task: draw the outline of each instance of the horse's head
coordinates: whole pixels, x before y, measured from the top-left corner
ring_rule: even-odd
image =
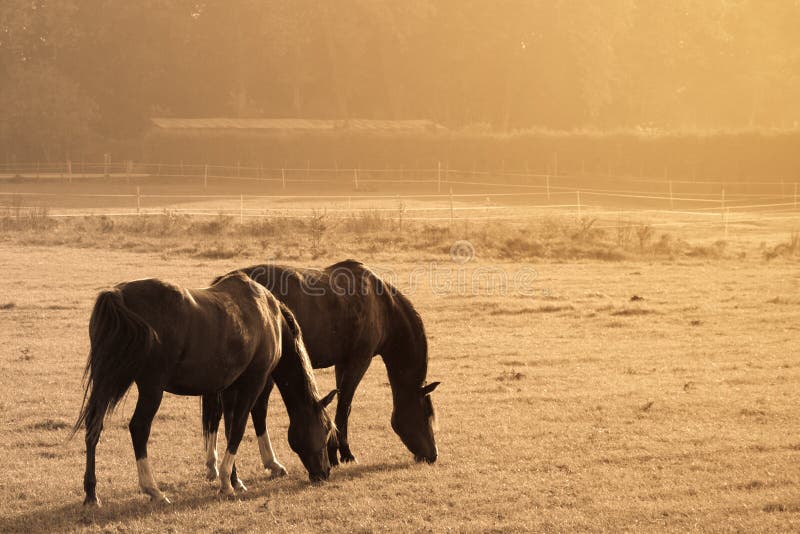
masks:
[[[323,398],[307,408],[311,411],[303,420],[303,424],[294,418],[291,419],[288,431],[288,438],[291,449],[299,456],[308,473],[311,481],[315,482],[328,479],[331,467],[328,455],[328,441],[336,439],[336,428],[326,410],[327,405],[332,401],[338,390],[333,390]]]
[[[434,435],[435,415],[430,395],[439,384],[439,382],[434,382],[420,388],[398,395],[391,421],[392,427],[406,446],[414,455],[416,460],[431,463],[436,461],[438,453]]]

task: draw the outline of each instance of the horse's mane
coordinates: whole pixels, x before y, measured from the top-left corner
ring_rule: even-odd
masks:
[[[361,271],[363,275],[369,276],[375,284],[376,293],[389,299],[395,309],[399,310],[402,316],[407,323],[416,348],[423,353],[424,375],[427,371],[428,347],[424,324],[420,315],[412,303],[396,286],[385,280],[362,262],[352,259],[346,259],[325,267],[325,271],[334,271],[339,268],[346,268],[355,271]],[[401,332],[401,336],[406,337],[409,332]]]
[[[288,306],[276,299],[280,308],[281,313],[287,325],[289,332],[293,337],[292,341],[294,345],[296,354],[300,362],[302,373],[302,377],[305,383],[301,390],[308,402],[318,403],[320,398],[313,372],[313,368],[310,361],[302,336],[302,331],[293,313]],[[323,412],[329,424],[329,436],[337,432],[336,425],[324,409]]]
[[[391,302],[392,308],[398,311],[407,324],[409,330],[396,333],[405,341],[412,341],[415,349],[421,353],[422,360],[420,369],[422,373],[421,379],[424,380],[427,373],[428,355],[427,337],[423,321],[419,313],[410,300],[395,286],[382,278],[363,264],[358,263],[359,267],[365,271],[376,282],[376,290]]]
[[[276,300],[280,308],[281,313],[293,338],[293,343],[299,358],[303,373],[303,377],[308,386],[307,388],[303,388],[303,391],[313,394],[314,400],[319,400],[319,395],[313,373],[313,369],[302,338],[302,332],[293,313],[285,303]]]
[[[427,374],[428,352],[427,337],[423,321],[419,313],[409,299],[402,293],[395,288],[392,296],[399,305],[400,308],[404,311],[405,317],[411,327],[412,332],[417,348],[422,352],[424,363],[423,361],[424,368],[423,375]]]

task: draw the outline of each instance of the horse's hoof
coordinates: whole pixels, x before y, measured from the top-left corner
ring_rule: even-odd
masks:
[[[206,479],[210,481],[216,481],[219,475],[218,470],[216,467],[207,467],[206,475]]]
[[[270,472],[270,479],[280,478],[287,475],[288,473],[284,466],[278,463],[275,463],[270,466],[266,467]]]
[[[158,495],[150,495],[150,503],[155,506],[163,506],[172,504],[170,500],[163,493]]]
[[[338,454],[338,447],[334,446],[328,446],[328,456],[331,467],[336,467],[339,465]]]
[[[348,450],[349,451],[343,451],[340,453],[341,457],[341,462],[344,463],[357,463],[357,460],[355,456]]]
[[[91,497],[87,496],[84,501],[83,505],[88,508],[100,508],[102,505],[101,500],[95,496],[96,497]]]
[[[219,499],[223,499],[230,500],[235,499],[236,495],[232,488],[228,489],[223,490],[223,489],[218,490],[217,496]]]

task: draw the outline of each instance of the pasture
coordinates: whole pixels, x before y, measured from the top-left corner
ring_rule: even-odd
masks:
[[[452,227],[404,226],[367,212],[351,223],[310,222],[242,224],[222,216],[202,224],[164,215],[131,220],[98,217],[57,222],[6,218],[0,243],[0,407],[5,466],[0,482],[0,531],[223,531],[604,531],[787,531],[800,529],[800,360],[800,274],[785,221],[744,225],[723,244],[720,225],[698,229],[672,220],[670,248],[658,249],[656,236],[641,245],[632,224],[630,246],[620,242],[620,229],[574,233],[586,224],[567,214],[537,218],[523,228],[471,223]],[[135,404],[136,388],[108,420],[98,450],[98,493],[105,505],[97,511],[82,508],[83,438],[67,439],[81,402],[81,376],[88,348],[87,322],[97,291],[118,281],[156,276],[197,288],[231,269],[271,259],[299,265],[323,266],[346,257],[360,258],[406,291],[425,320],[430,344],[429,380],[443,381],[433,397],[438,417],[439,460],[432,466],[417,464],[390,428],[391,396],[382,362],[376,358],[356,394],[350,421],[351,446],[360,463],[336,468],[327,483],[313,486],[286,441],[287,416],[275,392],[268,419],[276,452],[291,474],[271,481],[262,470],[250,423],[236,462],[249,491],[231,502],[217,499],[217,485],[205,481],[198,399],[167,395],[154,422],[149,451],[156,478],[173,505],[153,507],[139,491],[127,424]],[[462,264],[450,260],[450,243],[465,238],[475,244],[476,259]],[[321,392],[334,386],[332,369],[316,371]],[[536,231],[536,239],[508,241]]]

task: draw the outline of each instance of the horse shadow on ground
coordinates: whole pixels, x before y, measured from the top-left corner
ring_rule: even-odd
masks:
[[[92,526],[101,528],[110,523],[130,520],[147,516],[164,516],[183,511],[203,508],[221,501],[214,486],[199,487],[188,490],[187,484],[177,484],[173,486],[164,484],[163,488],[173,500],[172,505],[158,505],[149,503],[146,498],[127,500],[123,503],[115,503],[110,497],[101,508],[86,508],[79,502],[73,502],[50,509],[37,509],[6,519],[0,519],[0,532],[23,532],[33,534],[72,530]],[[406,461],[371,464],[359,464],[337,468],[333,471],[329,483],[359,479],[375,472],[388,472],[411,468],[413,464]],[[244,501],[256,500],[269,497],[278,487],[266,477],[253,478],[248,491],[236,498]],[[295,478],[279,485],[281,494],[290,496],[307,490],[315,485],[304,478]]]

